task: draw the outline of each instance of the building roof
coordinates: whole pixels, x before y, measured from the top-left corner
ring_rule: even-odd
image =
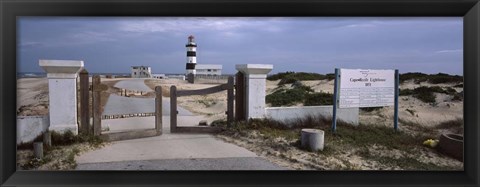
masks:
[[[222,69],[222,65],[218,64],[196,64],[195,67],[195,69]]]

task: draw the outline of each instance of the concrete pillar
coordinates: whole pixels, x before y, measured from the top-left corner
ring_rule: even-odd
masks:
[[[61,133],[63,133],[69,130],[78,135],[77,114],[77,83],[76,79],[79,72],[84,68],[84,61],[56,60],[40,60],[39,64],[47,73],[49,92],[49,110],[50,122],[49,131],[55,131]]]
[[[268,73],[273,69],[273,65],[269,64],[237,64],[236,69],[241,72],[245,75],[245,106],[246,110],[245,111],[245,115],[246,119],[255,118],[265,118],[265,107],[266,85],[266,78]]]

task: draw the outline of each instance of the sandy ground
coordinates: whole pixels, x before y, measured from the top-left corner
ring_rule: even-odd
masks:
[[[48,80],[45,78],[22,78],[17,80],[17,114],[23,116],[45,115],[48,114],[48,105],[49,101],[48,94]]]

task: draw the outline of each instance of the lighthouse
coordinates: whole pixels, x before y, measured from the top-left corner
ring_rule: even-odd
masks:
[[[187,54],[186,73],[187,75],[191,73],[195,75],[196,73],[195,67],[196,63],[196,48],[197,46],[194,40],[194,36],[192,35],[191,34],[188,38],[188,43],[186,44]]]

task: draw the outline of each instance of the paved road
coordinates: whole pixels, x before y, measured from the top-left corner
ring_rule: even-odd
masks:
[[[114,86],[120,88],[131,90],[142,91],[147,91],[145,92],[154,91],[144,84],[145,79],[135,78],[131,78],[133,79],[129,79],[117,82]]]

